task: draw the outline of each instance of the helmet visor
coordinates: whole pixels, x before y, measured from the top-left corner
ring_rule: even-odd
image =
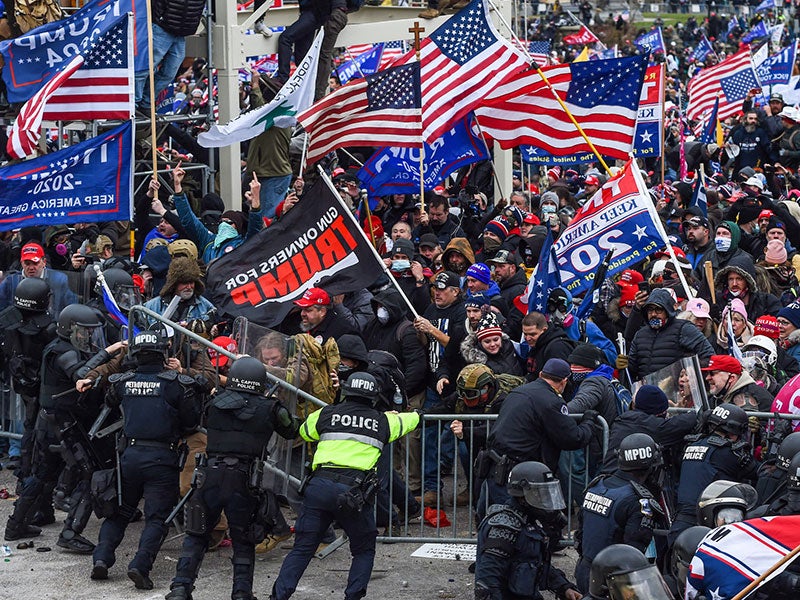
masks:
[[[609,592],[609,599],[614,600],[670,600],[672,596],[666,584],[655,566],[651,566],[643,569],[627,573],[606,576]]]
[[[532,507],[547,511],[565,510],[566,506],[559,482],[556,480],[540,483],[534,483],[528,482],[523,490],[526,503]]]
[[[715,518],[715,527],[719,527],[728,524],[743,521],[745,516],[743,509],[731,507],[726,507],[718,511]]]
[[[86,325],[74,324],[70,336],[70,341],[75,348],[82,352],[88,353],[93,352],[97,352],[106,346],[103,327],[99,325]]]
[[[126,312],[130,311],[131,308],[142,303],[142,298],[138,288],[133,285],[116,285],[113,291],[115,298],[120,309]]]

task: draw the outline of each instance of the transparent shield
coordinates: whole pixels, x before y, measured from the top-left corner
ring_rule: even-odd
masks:
[[[672,596],[665,582],[655,566],[651,566],[643,569],[627,573],[606,576],[610,600],[670,600]]]
[[[658,387],[666,394],[671,407],[686,408],[697,410],[704,410],[708,408],[708,400],[705,385],[698,358],[695,356],[681,359],[668,366],[633,383],[632,390],[634,398],[639,388],[643,385],[654,385]]]
[[[253,323],[242,317],[237,317],[233,324],[231,337],[237,342],[240,354],[246,354],[259,359],[266,365],[268,373],[275,377],[306,391],[310,391],[310,373],[307,362],[303,356],[301,343],[295,338]],[[274,434],[268,443],[269,461],[280,471],[301,479],[303,474],[305,445],[301,438],[291,441]],[[298,397],[297,394],[283,387],[278,387],[275,392],[275,397],[279,399],[287,409],[299,418],[303,420],[319,407]],[[270,471],[268,476],[265,472],[265,480],[275,492],[285,496],[289,495],[289,483],[287,478]]]

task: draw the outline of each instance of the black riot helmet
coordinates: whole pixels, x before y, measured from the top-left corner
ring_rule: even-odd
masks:
[[[697,511],[699,524],[707,527],[714,528],[727,524],[744,520],[745,514],[757,504],[757,492],[751,485],[725,480],[718,480],[708,485],[702,492],[698,500]]]
[[[697,525],[689,528],[681,532],[676,539],[671,549],[670,562],[670,572],[674,579],[680,598],[685,596],[686,581],[690,564],[695,553],[702,540],[711,530],[709,527],[701,526]]]
[[[531,508],[547,512],[559,511],[566,508],[559,481],[545,464],[534,461],[526,461],[516,465],[509,474],[507,486],[508,493],[513,497],[520,499],[522,503]]]
[[[14,291],[13,302],[14,306],[20,310],[36,313],[44,313],[49,309],[51,296],[51,290],[47,281],[41,278],[29,277],[21,280]]]
[[[341,386],[341,392],[343,400],[352,400],[367,404],[373,407],[375,407],[380,397],[380,387],[376,379],[372,374],[362,371],[358,371],[351,374]]]
[[[660,447],[651,436],[643,433],[635,433],[627,436],[620,442],[617,452],[619,469],[623,471],[649,471],[663,466],[663,457]]]
[[[70,304],[62,310],[57,319],[56,332],[59,337],[70,342],[75,348],[82,352],[95,352],[105,347],[105,341],[103,333],[103,324],[100,314],[94,308],[81,304]]]
[[[151,330],[140,331],[134,335],[129,344],[129,356],[138,362],[166,361],[169,356],[169,350],[170,344],[165,330],[159,328],[155,328]]]
[[[800,431],[796,431],[786,436],[780,444],[776,461],[776,467],[784,472],[789,470],[789,467],[792,460],[800,451]]]
[[[670,600],[672,597],[663,579],[658,571],[639,550],[625,544],[614,544],[600,551],[591,563],[589,593],[591,599],[629,600],[633,598],[640,600]]]
[[[129,311],[132,307],[141,303],[141,295],[136,285],[134,284],[132,276],[129,272],[118,267],[103,269],[102,274],[110,291],[120,308],[124,311]],[[102,295],[98,291],[98,296]]]
[[[791,492],[796,492],[800,491],[800,454],[797,454],[791,461],[788,469],[787,490]]]
[[[710,432],[719,429],[730,434],[734,434],[740,436],[744,435],[748,425],[748,417],[745,411],[739,407],[729,403],[724,403],[715,407],[708,416],[707,424]]]
[[[247,356],[243,356],[233,361],[229,370],[226,386],[227,390],[235,390],[263,395],[267,387],[267,373],[265,365],[259,360],[253,357]]]

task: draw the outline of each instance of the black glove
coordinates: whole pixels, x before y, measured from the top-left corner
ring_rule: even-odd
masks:
[[[709,313],[712,319],[717,323],[721,321],[722,313],[722,308],[719,304],[715,304],[710,307]]]
[[[581,423],[589,421],[590,422],[595,422],[600,415],[598,411],[590,409],[585,410],[581,419]]]

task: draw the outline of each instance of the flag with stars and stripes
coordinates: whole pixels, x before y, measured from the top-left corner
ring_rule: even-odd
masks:
[[[307,154],[308,164],[312,164],[337,148],[361,145],[372,146],[419,147],[422,132],[420,94],[420,63],[412,63],[391,68],[349,83],[323,98],[298,115],[297,119],[309,135]]]
[[[627,58],[591,61],[544,67],[543,73],[601,155],[625,159],[632,150],[640,96],[647,65],[646,55]],[[524,144],[537,146],[553,156],[568,156],[592,151],[540,75],[533,69],[516,75],[489,94],[476,112],[481,128],[505,149]]]
[[[540,66],[546,66],[550,64],[549,61],[551,46],[550,41],[542,40],[529,41],[528,48],[528,52],[535,63]]]
[[[30,99],[24,104],[16,118],[7,142],[7,153],[14,158],[21,159],[33,153],[40,137],[42,119],[59,120],[130,119],[133,112],[133,72],[131,26],[131,17],[127,14],[118,18],[113,26],[87,48],[87,53],[77,55]]]
[[[440,137],[459,119],[474,109],[488,93],[528,65],[527,57],[521,50],[499,35],[489,16],[488,0],[472,0],[470,4],[446,21],[420,43],[422,119],[424,141],[430,143]],[[412,50],[392,65],[407,64],[415,60],[415,52]]]
[[[709,114],[719,93],[719,107],[718,118],[723,121],[741,111],[743,102],[749,90],[760,87],[759,82],[753,67],[749,48],[745,48],[717,65],[704,69],[689,80],[688,87],[689,101],[687,109],[687,117],[692,120],[700,120],[705,112]]]
[[[553,231],[548,227],[548,233],[541,250],[538,262],[529,282],[527,290],[523,300],[527,297],[527,303],[529,312],[535,311],[545,313],[548,295],[552,289],[562,286],[559,276],[559,271],[553,250]]]
[[[706,191],[706,185],[702,173],[698,173],[698,177],[694,187],[693,194],[690,203],[690,207],[699,207],[701,210],[704,217],[708,218],[708,213]]]

